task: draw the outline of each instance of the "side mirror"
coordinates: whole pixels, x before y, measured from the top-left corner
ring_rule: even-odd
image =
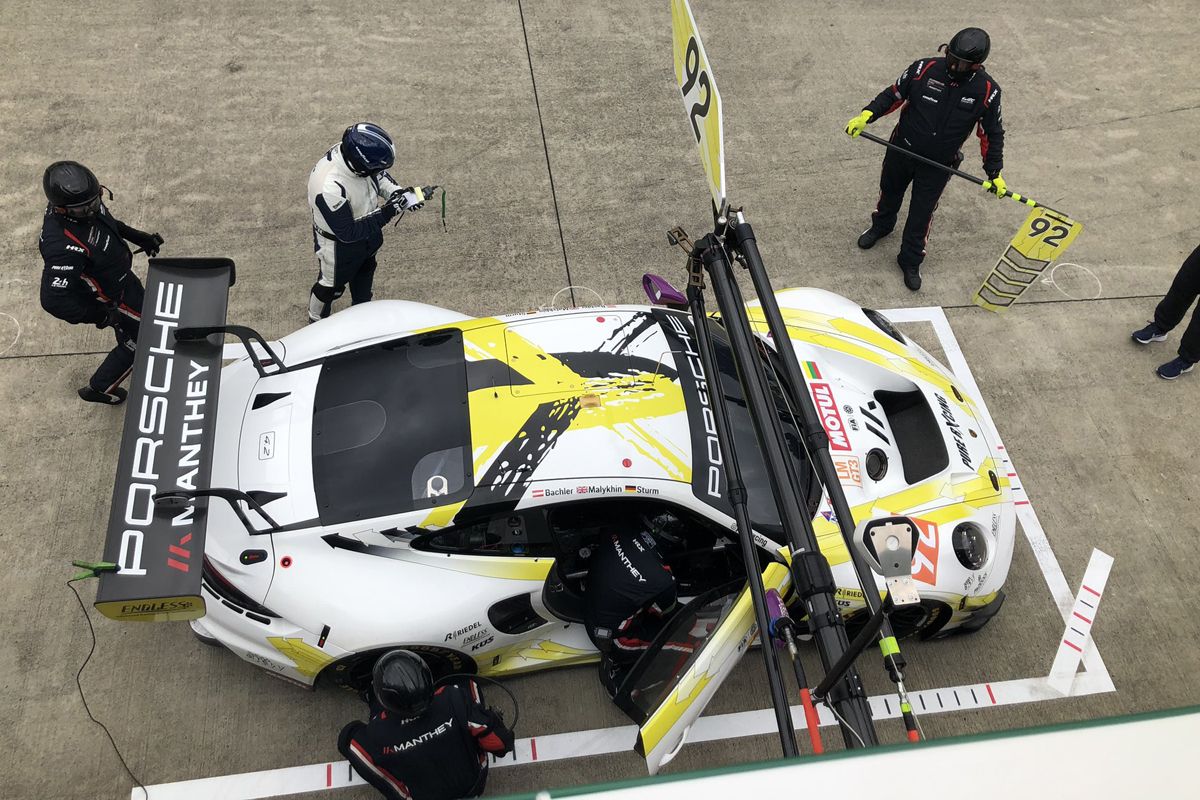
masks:
[[[677,309],[685,309],[689,306],[686,296],[678,290],[666,279],[657,275],[648,273],[643,275],[643,287],[646,294],[652,304]]]
[[[919,535],[918,527],[908,517],[885,517],[860,522],[855,530],[854,544],[870,564],[873,570],[884,577],[893,606],[900,607],[920,603],[920,597],[912,576],[912,561]]]

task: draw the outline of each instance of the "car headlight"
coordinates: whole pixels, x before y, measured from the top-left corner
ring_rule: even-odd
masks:
[[[980,526],[972,522],[964,522],[956,526],[952,535],[952,543],[955,554],[962,565],[972,570],[979,570],[988,561],[989,547],[987,538]]]
[[[873,309],[864,308],[863,313],[873,324],[883,332],[901,344],[906,344],[906,340],[902,334],[896,328],[892,322],[879,312]]]

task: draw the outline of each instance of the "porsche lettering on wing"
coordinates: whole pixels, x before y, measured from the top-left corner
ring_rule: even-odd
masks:
[[[180,379],[184,384],[183,403],[185,410],[178,433],[180,454],[173,468],[174,476],[167,483],[160,480],[165,465],[157,463],[157,455],[166,438],[165,426],[172,388],[175,384],[174,364],[175,348],[174,332],[177,327],[184,294],[182,284],[163,283],[147,327],[152,342],[143,375],[143,393],[138,418],[138,436],[134,443],[132,463],[124,508],[124,527],[118,560],[123,575],[144,576],[148,573],[141,563],[145,531],[151,525],[154,515],[154,495],[167,485],[181,489],[196,489],[195,478],[201,466],[204,426],[207,418],[208,366],[189,359],[187,376]],[[190,572],[190,533],[182,533],[166,561],[168,567],[183,572]],[[172,528],[191,525],[195,506],[188,505],[172,519]]]

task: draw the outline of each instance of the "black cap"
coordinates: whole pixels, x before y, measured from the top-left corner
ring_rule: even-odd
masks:
[[[397,649],[384,654],[374,665],[372,676],[374,694],[384,708],[402,718],[411,718],[421,715],[429,705],[433,694],[433,682],[430,668],[421,657],[409,651]]]

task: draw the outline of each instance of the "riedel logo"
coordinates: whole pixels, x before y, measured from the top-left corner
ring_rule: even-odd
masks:
[[[813,382],[809,384],[815,405],[829,439],[831,449],[838,451],[851,451],[851,449],[843,420],[829,384],[821,382]]]

